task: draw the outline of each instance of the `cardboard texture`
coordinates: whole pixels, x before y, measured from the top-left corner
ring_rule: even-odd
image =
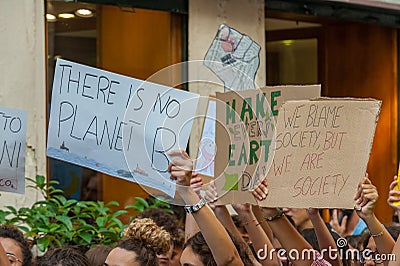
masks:
[[[345,99],[326,99],[295,101],[290,101],[283,104],[278,117],[275,155],[269,172],[267,176],[269,192],[266,200],[259,202],[261,206],[304,208],[312,207],[319,208],[343,208],[352,209],[355,203],[353,199],[359,182],[365,175],[381,105],[381,101],[370,99]]]
[[[287,86],[265,87],[257,90],[235,91],[216,94],[217,101],[216,112],[217,117],[216,130],[216,140],[217,144],[215,162],[215,182],[219,199],[216,204],[221,205],[232,203],[257,203],[249,191],[253,190],[254,186],[267,175],[273,156],[274,149],[275,117],[280,113],[279,108],[287,100],[316,98],[320,96],[320,85],[312,85],[308,86]]]

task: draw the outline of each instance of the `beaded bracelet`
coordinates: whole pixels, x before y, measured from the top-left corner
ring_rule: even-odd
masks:
[[[383,235],[385,230],[385,228],[382,224],[382,231],[376,234],[372,234],[370,231],[370,236],[376,238],[374,237],[379,237]]]
[[[283,216],[284,216],[283,210],[280,208],[278,208],[276,213],[272,216],[264,216],[262,217],[268,221],[272,221]]]
[[[251,223],[256,221],[256,219],[253,219],[244,223],[242,224],[245,226]]]

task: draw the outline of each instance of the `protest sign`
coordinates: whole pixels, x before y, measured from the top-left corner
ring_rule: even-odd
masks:
[[[308,99],[320,96],[320,85],[311,85],[309,86],[285,86],[267,87],[255,90],[238,91],[234,91],[223,93],[217,93],[217,112],[216,137],[215,181],[217,192],[220,197],[217,204],[240,203],[256,203],[249,191],[253,190],[254,186],[267,175],[270,166],[272,162],[274,147],[275,122],[274,118],[280,113],[279,108],[286,100],[301,99]]]
[[[0,191],[14,192],[22,195],[25,191],[25,159],[26,137],[26,113],[25,111],[4,107],[0,107],[0,153]]]
[[[57,60],[54,78],[48,136],[47,156],[54,158],[87,167],[104,173],[131,181],[147,185],[173,196],[175,192],[175,186],[169,179],[165,173],[165,169],[169,162],[164,153],[170,149],[181,148],[186,148],[191,126],[190,118],[194,116],[199,95],[176,89],[132,78],[63,60]],[[124,152],[128,152],[127,156],[139,155],[132,160],[125,160]]]
[[[269,192],[267,199],[261,202],[262,206],[305,208],[311,207],[320,208],[345,208],[352,209],[355,203],[353,198],[356,192],[358,183],[365,175],[374,136],[377,121],[380,110],[381,102],[373,99],[337,99],[331,98],[306,101],[290,101],[283,104],[278,117],[275,155],[269,172],[267,176]]]
[[[215,141],[216,107],[216,103],[215,99],[210,98],[208,103],[205,120],[204,121],[202,133],[197,157],[195,163],[195,172],[201,175],[205,176],[214,177],[214,168],[215,146]]]
[[[214,39],[204,58],[204,65],[214,72],[224,83],[225,91],[236,90],[240,91],[255,88],[254,79],[260,63],[259,55],[261,47],[249,37],[226,25],[221,24]]]

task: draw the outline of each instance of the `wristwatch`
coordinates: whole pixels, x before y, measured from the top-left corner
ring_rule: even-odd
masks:
[[[196,212],[201,209],[201,208],[207,204],[205,200],[203,199],[205,198],[201,198],[199,202],[197,204],[190,206],[192,205],[188,205],[184,206],[185,211],[188,213],[192,213]]]
[[[268,221],[272,221],[285,215],[282,209],[281,208],[277,208],[277,212],[272,216],[263,216],[264,219]]]

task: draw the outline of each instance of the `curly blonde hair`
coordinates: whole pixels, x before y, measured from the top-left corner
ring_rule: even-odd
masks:
[[[161,227],[157,226],[157,225],[152,219],[148,218],[135,218],[123,232],[123,237],[142,243],[142,245],[148,249],[154,250],[155,254],[162,254],[167,253],[170,248],[171,242],[171,237],[169,233]]]

